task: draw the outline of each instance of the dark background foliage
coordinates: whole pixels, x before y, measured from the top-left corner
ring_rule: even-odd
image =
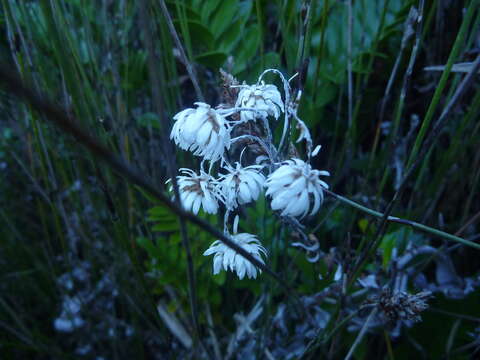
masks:
[[[124,180],[73,139],[45,121],[39,113],[0,86],[0,350],[2,359],[32,358],[139,359],[207,358],[198,340],[207,347],[212,358],[344,358],[368,319],[369,311],[359,311],[362,303],[386,287],[395,288],[401,280],[410,294],[429,289],[434,295],[420,322],[371,322],[353,357],[357,359],[473,359],[479,352],[480,303],[478,250],[396,224],[379,233],[380,221],[328,197],[320,213],[306,222],[308,234],[319,241],[322,256],[312,264],[302,250],[289,245],[299,237],[271,211],[264,197],[244,210],[243,230],[257,234],[269,251],[268,265],[295,291],[308,315],[296,313],[296,299],[265,273],[256,280],[239,280],[231,273],[212,276],[211,259],[201,256],[214,237],[188,224],[194,264],[200,332],[196,334],[191,319],[186,255],[182,246],[176,216],[140,189]],[[169,132],[173,115],[203,97],[212,105],[219,104],[222,88],[219,67],[251,85],[265,68],[278,68],[288,77],[300,72],[293,85],[304,90],[299,113],[322,149],[313,166],[331,171],[330,186],[336,192],[373,209],[384,212],[413,161],[419,159],[418,169],[410,176],[392,214],[478,242],[480,217],[480,98],[478,75],[449,115],[437,136],[432,130],[479,52],[480,1],[352,0],[296,1],[195,0],[163,1],[0,0],[0,60],[37,91],[46,94],[110,150],[131,163],[163,191],[167,179],[161,132]],[[176,153],[179,166],[197,168],[197,159],[184,152]],[[333,276],[340,265],[351,281],[347,289]],[[151,87],[158,86],[164,108],[156,112]],[[181,53],[166,20],[170,17],[186,56]],[[224,219],[200,214],[219,229]],[[146,34],[153,37],[155,53],[147,51]],[[158,74],[153,75],[147,64],[153,59]],[[360,267],[356,261],[365,255]]]

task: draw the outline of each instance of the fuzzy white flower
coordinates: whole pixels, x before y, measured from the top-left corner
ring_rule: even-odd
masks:
[[[175,123],[172,128],[170,136],[181,149],[192,151],[196,156],[201,156],[208,160],[216,161],[223,155],[224,151],[230,147],[230,135],[227,120],[208,104],[196,101],[197,109],[186,109],[178,113],[174,117]]]
[[[235,169],[231,166],[226,167],[229,173],[221,176],[222,179],[220,187],[225,198],[225,202],[229,208],[234,208],[240,205],[248,203],[257,200],[263,188],[265,180],[265,176],[259,171],[264,166],[254,165],[243,167],[237,161]]]
[[[254,120],[258,117],[266,118],[269,115],[273,116],[277,120],[284,108],[284,104],[281,98],[281,95],[276,86],[271,84],[266,85],[262,82],[261,84],[250,85],[242,85],[236,103],[235,107],[252,108],[258,109],[255,111],[241,111],[240,116],[242,123],[250,120]]]
[[[226,271],[230,270],[236,272],[239,278],[243,279],[246,274],[248,278],[256,278],[257,272],[261,274],[261,270],[259,269],[249,261],[219,240],[217,240],[202,254],[206,256],[214,254],[213,267],[213,273],[218,274],[222,268]],[[267,257],[266,249],[261,244],[259,240],[254,235],[247,233],[240,233],[230,236],[231,240],[241,247],[264,265],[264,262],[261,256],[261,252]]]
[[[282,166],[269,175],[265,183],[267,190],[266,195],[272,197],[271,206],[273,210],[282,210],[281,216],[299,216],[303,217],[309,213],[312,215],[318,211],[323,200],[323,187],[328,189],[328,185],[323,181],[319,179],[319,176],[330,176],[329,172],[312,169],[310,165],[299,159],[292,159],[284,162]]]
[[[189,169],[183,168],[179,170],[186,176],[177,176],[177,180],[178,184],[181,201],[184,209],[191,211],[195,214],[197,214],[201,205],[206,213],[213,214],[217,213],[218,209],[218,200],[222,200],[222,196],[218,188],[217,181],[210,175],[201,170],[200,175]]]

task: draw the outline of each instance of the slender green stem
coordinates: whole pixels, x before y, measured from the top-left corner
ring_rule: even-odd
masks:
[[[466,37],[472,18],[476,11],[478,0],[473,0],[468,8],[467,13],[462,24],[457,36],[451,52],[450,53],[447,63],[435,91],[431,102],[429,106],[421,127],[416,139],[406,167],[406,168],[410,168],[416,157],[420,148],[420,146],[426,134],[428,128],[435,112],[436,107],[440,100],[441,95],[445,87],[454,62],[456,59],[460,51]]]
[[[368,323],[369,325],[370,320],[374,318],[378,310],[377,308],[374,308],[366,320],[360,332],[355,340],[346,357],[345,356],[345,360],[350,360],[353,355],[354,352],[357,347],[361,342],[368,328]]]
[[[480,244],[478,244],[473,242],[454,235],[445,232],[422,224],[412,221],[392,216],[388,216],[386,220],[389,222],[392,222],[406,225],[411,227],[416,230],[438,236],[447,240],[458,242],[463,244],[480,250]],[[383,218],[385,214],[371,209],[355,202],[342,196],[332,192],[328,190],[324,190],[324,191],[338,200],[370,215],[379,218]]]

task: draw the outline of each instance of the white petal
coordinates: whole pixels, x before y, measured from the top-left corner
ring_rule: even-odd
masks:
[[[207,193],[205,193],[205,195],[202,199],[202,203],[204,211],[207,213],[211,214],[215,214],[216,213],[218,209],[218,205],[214,199]]]
[[[257,200],[260,193],[260,188],[254,178],[249,176],[250,177],[246,177],[245,182],[248,185],[252,200]]]
[[[293,194],[298,194],[304,190],[306,190],[307,185],[306,180],[304,176],[300,176],[300,177],[293,182],[293,183],[288,186],[288,191]]]
[[[321,145],[317,145],[313,151],[312,150],[311,156],[314,157],[318,154],[321,148]]]
[[[223,259],[223,267],[226,271],[227,270],[231,267],[232,267],[233,261],[235,254],[233,250],[232,249],[228,249],[225,253]]]
[[[312,210],[310,213],[310,215],[314,215],[319,209],[321,204],[321,198],[318,191],[313,191],[314,199],[314,205]]]
[[[205,122],[198,130],[197,134],[196,135],[196,143],[200,145],[200,146],[204,146],[207,142],[212,131],[212,126],[209,122]]]
[[[214,275],[219,273],[221,269],[223,258],[223,256],[219,253],[218,253],[214,256],[213,267],[213,273]]]
[[[308,191],[304,190],[301,194],[297,202],[297,206],[295,210],[296,214],[295,216],[299,216],[300,214],[303,218],[307,212],[308,214],[309,206],[309,200]]]
[[[248,186],[245,182],[241,182],[239,186],[239,192],[240,198],[242,201],[242,203],[248,203],[250,200],[251,202],[251,196],[250,191]]]
[[[243,262],[239,264],[238,263],[237,269],[237,273],[240,280],[242,280],[245,275],[246,271],[246,268],[244,263]]]
[[[202,203],[202,197],[197,194],[197,195],[193,202],[192,207],[192,211],[194,214],[198,214],[199,208],[200,210],[200,206]]]
[[[283,216],[288,215],[292,216],[296,216],[300,215],[305,208],[304,209],[305,201],[301,202],[299,198],[300,197],[295,197],[287,205],[282,213]],[[308,195],[308,192],[305,191],[301,193],[303,194],[304,193]],[[308,206],[307,204],[307,208],[308,210]]]
[[[270,180],[270,181],[280,179],[286,176],[289,176],[292,172],[292,168],[288,165],[283,165],[274,172],[268,177],[267,181]]]
[[[271,203],[271,207],[273,210],[277,210],[285,208],[292,199],[293,198],[291,193],[287,191],[283,191],[274,197]]]
[[[189,211],[191,210],[193,201],[194,201],[196,194],[193,192],[190,191],[186,193],[186,196],[182,197],[181,195],[182,204],[185,209]]]

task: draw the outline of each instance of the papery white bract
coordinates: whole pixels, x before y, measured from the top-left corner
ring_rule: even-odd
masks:
[[[202,254],[206,256],[214,254],[213,267],[213,273],[218,274],[223,269],[226,271],[230,270],[236,272],[239,278],[243,279],[246,274],[248,278],[256,278],[257,272],[261,274],[261,270],[259,269],[249,261],[219,240],[217,240]],[[241,233],[230,236],[231,240],[241,247],[259,261],[264,264],[261,254],[267,255],[266,249],[261,244],[259,240],[254,235],[247,233]]]
[[[219,190],[217,181],[210,175],[201,170],[200,175],[189,169],[183,168],[179,170],[186,176],[177,176],[178,187],[183,208],[197,214],[201,205],[206,213],[213,214],[217,213],[218,209],[218,200],[222,200],[222,195]]]
[[[265,180],[265,176],[259,171],[264,166],[254,165],[243,167],[237,162],[235,168],[231,166],[226,167],[229,173],[221,176],[221,189],[225,199],[225,202],[228,208],[232,209],[238,206],[238,204],[245,204],[257,200],[263,188]]]
[[[235,106],[242,108],[254,108],[258,111],[241,111],[240,116],[241,121],[245,122],[250,120],[254,120],[259,117],[265,118],[270,115],[277,119],[284,110],[284,104],[281,98],[281,95],[276,86],[271,84],[266,85],[262,82],[261,84],[250,85],[242,85]]]
[[[222,157],[224,151],[230,147],[230,133],[226,119],[207,104],[200,102],[196,102],[197,109],[186,109],[178,113],[174,117],[175,123],[172,128],[170,136],[181,149],[192,151],[195,155],[204,157],[204,159],[215,161]]]
[[[319,176],[329,176],[328,171],[313,170],[310,165],[299,159],[292,159],[286,161],[275,171],[268,177],[265,183],[267,190],[266,195],[272,197],[271,206],[273,210],[282,210],[281,216],[299,216],[303,217],[309,213],[312,215],[318,211],[323,200],[323,187],[328,189],[328,185],[323,181],[319,179]]]

